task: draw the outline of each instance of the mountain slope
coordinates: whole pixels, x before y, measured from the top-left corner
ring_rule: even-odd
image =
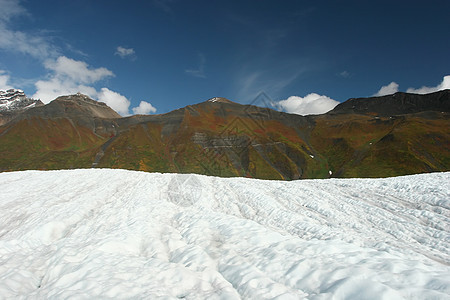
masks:
[[[390,117],[374,117],[358,115],[327,115],[315,117],[316,125],[311,138],[312,145],[326,157],[330,169],[335,177],[380,177],[449,170],[450,166],[450,137],[449,120],[450,114],[434,113],[432,119],[429,113],[424,116],[420,114],[412,114]]]
[[[108,107],[81,95],[62,97],[45,106],[26,110],[0,129],[0,170],[83,168],[93,167],[129,169],[156,172],[196,173],[219,176],[242,176],[266,179],[285,179],[343,177],[381,177],[450,170],[450,153],[449,90],[428,95],[398,94],[387,97],[350,100],[331,112],[323,115],[304,117],[250,105],[242,105],[223,98],[215,98],[161,115],[140,115],[122,118]],[[402,110],[406,113],[389,115]]]
[[[450,138],[448,113],[432,112],[389,117],[381,117],[357,114],[329,114],[311,117],[303,117],[252,106],[243,106],[233,102],[216,103],[208,101],[181,109],[160,118],[163,122],[158,121],[155,117],[148,121],[141,120],[139,125],[132,126],[112,143],[99,166],[158,171],[188,173],[192,172],[211,175],[228,176],[246,176],[271,179],[322,178],[331,176],[346,177],[373,177],[394,176],[425,172],[450,170],[450,148],[448,142]]]
[[[277,297],[284,299],[447,299],[450,295],[450,192],[449,188],[450,172],[383,179],[350,179],[306,180],[291,182],[254,180],[242,178],[219,178],[196,175],[147,173],[118,170],[92,170],[35,171],[0,173],[0,295],[7,298],[59,299],[68,298],[103,298],[272,299]]]
[[[220,176],[248,176],[262,178],[291,179],[300,178],[305,170],[301,163],[311,150],[301,137],[303,133],[302,129],[311,125],[308,119],[253,106],[245,106],[230,102],[206,102],[186,107],[162,116],[151,116],[135,125],[128,126],[126,131],[121,132],[117,138],[110,146],[99,166],[104,167],[114,167],[155,171],[188,173],[192,172]],[[155,160],[165,165],[163,170],[155,168]],[[120,128],[124,127],[122,121],[119,121]],[[132,117],[126,122],[131,123]]]
[[[0,128],[0,166],[0,170],[25,169],[50,169],[73,168],[90,168],[98,148],[116,132],[114,127],[115,119],[121,116],[103,103],[95,101],[81,94],[58,98],[47,105],[29,109],[18,114],[8,123]]]

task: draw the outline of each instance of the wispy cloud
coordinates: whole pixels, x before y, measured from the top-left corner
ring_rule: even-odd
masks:
[[[121,57],[122,58],[128,58],[133,60],[136,59],[135,50],[132,48],[127,48],[120,46],[119,45],[116,49],[115,55],[117,55]]]
[[[249,71],[246,69],[241,70],[240,74],[236,76],[237,80],[236,84],[237,86],[237,95],[240,100],[245,103],[249,103],[262,92],[265,92],[271,95],[276,95],[278,94],[296,80],[305,71],[301,68],[287,72],[277,73],[276,75],[272,72],[257,70]]]
[[[18,0],[0,0],[0,6],[2,10],[2,12],[0,15],[0,21],[9,21],[11,18],[22,15],[26,15],[28,14],[26,10],[23,6],[20,5],[20,1]]]
[[[174,0],[153,0],[152,2],[154,6],[158,7],[166,13],[172,14],[173,13],[172,4],[176,1]]]
[[[79,49],[77,49],[69,43],[67,42],[65,42],[64,45],[66,50],[77,55],[81,57],[85,57],[86,58],[90,56],[90,55]]]
[[[186,69],[185,72],[186,73],[193,76],[201,78],[206,78],[205,71],[206,60],[205,56],[201,53],[199,53],[199,65],[197,69]]]
[[[0,0],[0,7],[2,11],[0,15],[0,49],[11,52],[29,55],[37,59],[44,60],[50,57],[56,57],[59,53],[59,49],[50,43],[50,38],[40,32],[27,32],[15,30],[11,27],[12,20],[19,17],[25,17],[29,15],[25,8],[21,5],[19,0]]]
[[[265,92],[268,90],[263,87],[261,82],[261,78],[264,72],[260,71],[254,71],[239,77],[238,83],[239,85],[238,97],[246,102],[254,98],[261,92]]]
[[[341,72],[337,75],[343,78],[347,78],[351,77],[351,74],[347,71],[345,70]]]
[[[284,39],[288,36],[289,32],[289,30],[284,28],[279,28],[281,29],[270,29],[261,33],[262,34],[263,42],[267,47],[279,46],[283,39]]]
[[[10,77],[4,70],[0,70],[0,90],[7,90],[12,88],[13,87],[9,85]]]
[[[0,48],[7,51],[29,55],[37,59],[43,60],[50,57],[56,57],[59,53],[58,48],[50,44],[48,37],[36,35],[24,32],[16,31],[10,29],[4,24],[0,24]]]

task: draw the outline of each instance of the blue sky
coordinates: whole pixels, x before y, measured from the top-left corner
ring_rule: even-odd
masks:
[[[450,0],[420,1],[206,1],[158,0],[151,1],[85,0],[70,1],[44,0],[0,0],[0,89],[15,87],[24,90],[27,95],[40,98],[47,103],[58,95],[81,92],[108,104],[123,115],[138,113],[162,113],[219,96],[244,104],[249,103],[262,91],[272,99],[275,108],[299,114],[320,113],[351,97],[364,97],[401,91],[423,93],[450,87],[450,26]]]

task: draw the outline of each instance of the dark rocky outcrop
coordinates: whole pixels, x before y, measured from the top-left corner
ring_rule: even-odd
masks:
[[[352,98],[338,105],[331,111],[327,114],[348,114],[352,113],[357,114],[371,114],[381,116],[390,116],[423,112],[427,111],[450,112],[450,90],[445,90],[423,95],[419,94],[412,94],[399,92],[394,94],[379,97],[363,98]]]

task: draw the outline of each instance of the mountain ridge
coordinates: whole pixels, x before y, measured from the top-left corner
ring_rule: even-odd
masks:
[[[450,90],[449,89],[427,94],[417,94],[398,92],[394,94],[382,96],[366,98],[352,98],[338,105],[328,114],[345,113],[376,114],[382,116],[391,116],[395,115],[417,113],[425,111],[429,111],[450,112]]]
[[[349,100],[349,104],[342,105],[333,112],[321,115],[303,116],[276,111],[270,108],[239,104],[224,98],[217,97],[163,114],[155,115],[137,115],[122,118],[105,104],[101,104],[81,94],[61,97],[45,106],[29,109],[19,115],[12,121],[0,127],[0,170],[78,168],[119,168],[154,172],[195,173],[227,177],[232,176],[288,180],[306,178],[352,177],[383,177],[449,170],[450,164],[448,91],[444,91],[430,96],[419,96],[430,101],[443,101],[444,111],[430,111],[407,100],[418,95],[400,95],[407,98],[399,109],[394,110],[386,103],[387,108],[379,107],[379,98]],[[381,98],[384,102],[388,99],[396,99],[397,95]],[[396,114],[403,109],[406,114]]]
[[[49,104],[32,109],[23,112],[19,118],[26,118],[32,116],[37,116],[50,118],[59,117],[71,117],[80,116],[80,117],[113,119],[114,118],[121,118],[121,116],[103,102],[96,101],[83,94],[79,93],[78,94],[59,97],[49,103]]]

